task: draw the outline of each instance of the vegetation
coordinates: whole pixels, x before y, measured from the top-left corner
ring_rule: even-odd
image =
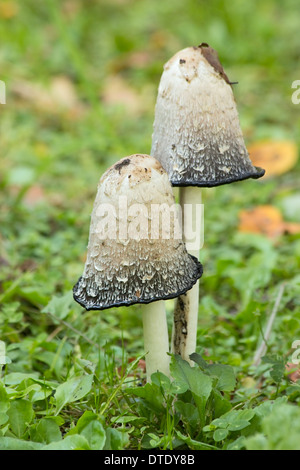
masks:
[[[298,381],[297,342],[300,338],[300,220],[299,163],[277,175],[270,176],[258,181],[246,181],[203,191],[205,210],[205,241],[200,258],[205,270],[200,285],[198,344],[193,368],[177,356],[171,359],[172,381],[158,372],[147,385],[145,378],[141,314],[138,306],[111,309],[103,312],[87,312],[73,301],[72,288],[83,270],[91,211],[99,178],[107,168],[121,158],[134,153],[149,153],[156,95],[163,64],[179,49],[206,42],[216,49],[230,79],[238,82],[234,89],[247,146],[262,139],[290,141],[299,147],[300,105],[292,103],[292,82],[300,79],[299,54],[299,18],[296,0],[270,0],[246,2],[217,0],[158,1],[146,0],[54,0],[47,2],[8,0],[0,4],[1,49],[0,53],[1,79],[6,85],[6,105],[0,105],[1,158],[0,164],[0,449],[300,449],[300,385]],[[241,213],[270,205],[279,211],[288,228],[267,217],[262,229],[258,219],[255,233],[241,224]],[[266,339],[267,350],[256,361],[256,353],[261,344],[270,318],[274,319]],[[170,330],[174,300],[166,302]],[[289,159],[283,146],[276,159]]]

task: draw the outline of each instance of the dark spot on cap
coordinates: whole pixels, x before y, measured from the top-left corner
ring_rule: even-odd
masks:
[[[202,54],[210,65],[217,71],[228,84],[232,84],[231,83],[223,68],[223,67],[220,62],[218,56],[217,51],[216,51],[206,43],[202,43],[198,46],[201,50]]]
[[[182,64],[186,63],[186,60],[184,59],[180,59],[179,63]]]
[[[148,169],[146,167],[144,168],[146,173],[148,172]]]
[[[125,166],[129,165],[131,162],[132,161],[128,158],[125,159],[118,163],[114,165],[115,170],[119,171],[119,175],[120,174],[120,170]]]

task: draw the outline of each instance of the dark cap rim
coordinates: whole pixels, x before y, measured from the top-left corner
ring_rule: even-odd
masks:
[[[253,167],[257,172],[245,173],[236,177],[237,176],[226,179],[209,181],[198,181],[189,177],[190,178],[184,179],[184,177],[181,181],[175,180],[171,177],[170,179],[172,186],[177,187],[195,186],[198,187],[214,187],[232,183],[242,181],[248,179],[258,179],[265,175],[265,170],[259,167]]]
[[[175,293],[155,298],[143,300],[136,300],[124,301],[119,303],[115,303],[103,306],[95,305],[91,307],[86,307],[83,301],[82,301],[76,296],[74,292],[75,287],[74,285],[73,292],[73,296],[74,300],[88,311],[95,310],[104,310],[115,307],[120,307],[124,306],[128,307],[132,305],[139,304],[148,304],[156,301],[173,299],[182,295],[192,288],[201,277],[203,273],[203,266],[199,260],[195,257],[193,255],[189,255],[194,261],[197,268],[197,271],[195,276],[188,287],[182,290]],[[79,282],[81,278],[77,281]]]

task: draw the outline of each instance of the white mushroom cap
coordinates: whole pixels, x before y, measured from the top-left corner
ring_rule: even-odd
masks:
[[[168,173],[172,186],[197,186],[210,187],[250,178],[258,178],[264,175],[264,170],[253,166],[246,149],[241,129],[237,110],[230,82],[219,61],[217,53],[205,43],[197,47],[189,47],[178,52],[165,64],[163,73],[160,81],[156,105],[151,154],[160,161]]]
[[[88,310],[95,309],[100,310],[114,306],[129,305],[136,303],[149,303],[153,301],[177,297],[190,289],[202,275],[202,265],[195,258],[188,254],[184,244],[176,229],[179,223],[177,211],[170,210],[170,234],[166,233],[162,220],[155,226],[155,208],[162,204],[167,210],[173,207],[177,209],[168,175],[157,160],[147,155],[132,155],[121,160],[106,171],[100,180],[91,218],[90,231],[86,262],[83,274],[73,289],[74,299]],[[110,230],[104,231],[105,220]],[[118,230],[114,231],[114,222]],[[139,228],[136,221],[140,221]]]

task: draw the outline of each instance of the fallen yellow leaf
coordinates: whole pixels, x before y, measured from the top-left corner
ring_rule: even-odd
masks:
[[[7,19],[9,19],[14,17],[18,14],[19,8],[17,4],[13,1],[8,1],[6,2],[1,2],[0,5],[0,18]]]
[[[295,234],[300,233],[300,223],[295,223],[285,222],[280,211],[272,205],[263,205],[250,210],[242,210],[239,215],[240,220],[239,229],[240,232],[257,233],[262,234],[272,239],[277,237],[285,233]]]
[[[296,144],[291,141],[261,141],[251,144],[248,148],[249,155],[254,166],[263,167],[266,171],[264,178],[276,175],[279,175],[289,171],[296,164],[298,157],[298,149]]]
[[[104,88],[102,94],[102,99],[105,104],[112,105],[120,105],[124,107],[129,113],[135,116],[141,114],[143,108],[143,104],[141,99],[137,91],[132,87],[120,76],[110,76],[104,85]]]

